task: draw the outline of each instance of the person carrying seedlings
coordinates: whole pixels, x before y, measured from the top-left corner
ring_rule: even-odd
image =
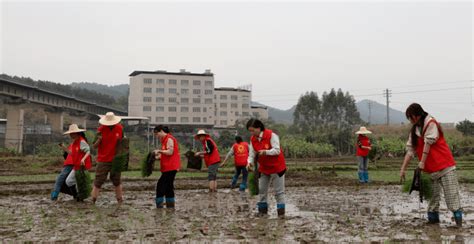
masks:
[[[112,112],[109,112],[99,120],[100,126],[98,129],[98,136],[96,141],[93,146],[98,149],[96,172],[92,194],[92,201],[95,203],[99,195],[101,187],[105,182],[109,173],[110,173],[110,178],[115,188],[115,193],[117,201],[119,204],[123,202],[123,193],[121,181],[121,171],[112,171],[112,162],[115,156],[117,143],[123,138],[123,126],[120,124],[121,118]]]
[[[175,208],[175,203],[174,182],[176,174],[179,170],[181,166],[180,159],[179,149],[179,145],[175,137],[170,134],[170,130],[167,126],[159,125],[154,128],[155,136],[161,140],[161,149],[156,150],[154,151],[157,158],[160,159],[160,167],[161,175],[157,183],[156,190],[156,196],[155,200],[157,208],[163,208],[163,205],[166,204],[166,208]]]
[[[77,198],[77,192],[75,172],[81,169],[81,165],[85,170],[89,170],[92,166],[90,152],[90,148],[88,144],[87,139],[84,133],[87,130],[81,129],[75,124],[71,124],[68,131],[65,132],[64,135],[69,135],[73,141],[70,148],[69,153],[71,160],[73,163],[73,169],[67,177],[65,182],[68,187],[73,195],[77,200],[84,200]]]
[[[407,152],[400,170],[401,181],[405,180],[405,174],[408,164],[415,155],[419,158],[418,167],[424,171],[430,174],[432,182],[432,196],[429,202],[428,209],[428,224],[436,224],[440,222],[439,216],[440,196],[441,188],[443,191],[448,209],[453,212],[454,218],[457,226],[462,228],[462,210],[460,202],[459,186],[456,171],[456,163],[447,143],[440,125],[432,116],[425,112],[420,104],[414,103],[406,109],[406,117],[413,124],[406,147]]]
[[[197,134],[195,135],[195,139],[200,141],[203,147],[203,151],[195,153],[195,156],[199,156],[204,158],[205,163],[208,168],[209,192],[217,192],[217,174],[220,163],[220,157],[216,143],[212,139],[209,134],[208,134],[203,130],[199,130]]]
[[[369,152],[371,149],[371,143],[369,137],[366,135],[371,134],[373,133],[365,128],[367,127],[360,127],[359,132],[358,130],[355,134],[357,135],[356,154],[357,157],[359,162],[358,172],[359,182],[362,183],[368,183],[369,179],[368,170],[368,156]]]
[[[242,172],[242,182],[239,188],[240,191],[244,191],[247,187],[248,172],[246,167],[247,165],[247,161],[249,153],[249,147],[247,142],[243,142],[242,136],[235,136],[235,142],[229,151],[220,167],[224,166],[229,158],[233,155],[234,157],[235,170],[235,174],[232,179],[231,186],[232,189],[236,187],[237,182],[240,175]]]
[[[251,133],[251,145],[249,148],[249,154],[247,168],[251,168],[254,163],[258,163],[258,169],[260,176],[258,185],[259,201],[257,205],[259,215],[266,215],[268,211],[267,195],[270,182],[273,182],[273,186],[277,203],[277,212],[279,217],[284,217],[285,213],[285,173],[287,169],[283,152],[280,146],[279,136],[270,130],[265,128],[263,123],[257,119],[250,119],[246,125],[247,130]],[[258,154],[257,162],[255,162],[255,158]]]

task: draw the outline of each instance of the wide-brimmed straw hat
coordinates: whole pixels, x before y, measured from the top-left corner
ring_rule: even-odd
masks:
[[[372,134],[372,132],[366,129],[368,128],[364,127],[360,127],[359,131],[358,131],[354,134],[361,135]]]
[[[65,135],[74,133],[78,133],[86,131],[85,129],[80,129],[77,124],[72,124],[69,126],[69,130],[63,133]]]
[[[117,124],[121,121],[121,117],[117,116],[112,112],[107,112],[105,116],[101,116],[99,122],[101,125],[110,126]]]
[[[199,130],[195,136],[196,140],[200,135],[210,135],[204,131],[206,130]]]

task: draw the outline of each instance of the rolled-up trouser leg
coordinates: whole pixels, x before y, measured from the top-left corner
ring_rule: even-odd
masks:
[[[428,208],[428,212],[434,212],[438,213],[439,212],[440,200],[440,194],[441,188],[440,183],[440,179],[437,179],[432,181],[432,196],[430,200],[429,201]]]
[[[275,194],[275,196],[277,204],[277,211],[280,216],[285,214],[285,175],[280,176],[277,174],[272,174],[273,182],[273,186]]]
[[[455,170],[453,170],[448,173],[440,178],[441,186],[442,186],[447,206],[450,211],[455,212],[459,210],[461,210],[459,187],[457,176]]]
[[[259,201],[257,204],[258,209],[259,213],[265,213],[265,215],[268,211],[267,199],[268,189],[270,181],[270,175],[261,174],[259,178]]]

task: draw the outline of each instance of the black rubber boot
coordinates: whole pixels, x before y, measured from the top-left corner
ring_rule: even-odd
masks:
[[[460,210],[458,210],[454,212],[453,213],[456,224],[457,227],[460,228],[462,227],[462,211]]]
[[[78,197],[77,188],[76,190],[76,185],[72,185],[74,186],[69,187],[69,190],[74,199],[76,199],[77,201],[81,201],[76,197]]]
[[[438,224],[440,223],[439,214],[438,212],[428,212],[428,224]]]

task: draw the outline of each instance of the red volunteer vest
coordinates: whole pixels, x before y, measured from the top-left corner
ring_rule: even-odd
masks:
[[[64,166],[73,165],[74,165],[74,163],[70,153],[69,152],[63,164]],[[71,153],[72,149],[73,143],[72,145],[71,143],[68,147],[68,149]]]
[[[214,148],[214,149],[210,154],[206,153],[204,155],[204,159],[206,166],[209,166],[220,162],[220,156],[217,147],[216,143],[209,137],[211,136],[206,136],[206,139],[202,142],[204,150],[206,151],[207,149],[206,145],[206,141],[210,141],[213,144]]]
[[[422,135],[418,139],[418,143],[416,149],[417,155],[420,161],[423,155],[424,141],[424,135],[430,123],[435,123],[437,126],[439,134],[439,138],[435,143],[431,145],[429,152],[426,159],[424,171],[428,173],[432,173],[437,172],[449,167],[457,165],[450,150],[438,123],[438,122],[434,120],[429,121],[425,128],[423,130]]]
[[[368,156],[370,150],[369,149],[365,149],[361,148],[361,146],[365,146],[367,147],[371,146],[371,144],[369,139],[367,136],[363,136],[359,135],[358,137],[358,141],[356,145],[357,150],[356,152],[356,156],[359,156],[364,157]]]
[[[81,161],[83,157],[84,157],[86,153],[82,151],[81,152],[80,145],[81,141],[85,141],[85,139],[81,137],[81,138],[75,140],[72,145],[71,150],[71,158],[74,166],[73,169],[75,170],[79,170],[81,167]],[[88,170],[92,167],[92,164],[90,155],[86,158],[85,163],[85,169]]]
[[[167,145],[168,138],[172,140],[174,145],[173,149],[173,153],[174,154],[170,155],[161,154],[160,169],[161,172],[166,172],[170,171],[179,170],[181,166],[180,161],[179,146],[177,140],[172,135],[168,133],[161,141],[161,150],[168,150]]]
[[[259,172],[268,175],[282,172],[286,169],[286,165],[284,156],[282,148],[280,146],[280,154],[276,156],[262,155],[264,156],[258,156]],[[261,150],[267,150],[271,149],[271,141],[272,131],[266,128],[263,132],[263,136],[260,142],[256,136],[251,136],[251,142],[252,146],[257,153]]]
[[[105,163],[106,162],[111,162],[115,156],[115,150],[117,142],[122,139],[123,135],[123,128],[121,124],[115,124],[112,130],[107,126],[102,125],[98,128],[98,132],[102,133],[102,141],[98,147],[98,152],[97,161]]]
[[[235,166],[239,167],[243,167],[247,165],[247,163],[249,152],[248,143],[246,142],[243,142],[239,143],[235,143],[232,148],[233,148],[234,156],[234,160]]]

